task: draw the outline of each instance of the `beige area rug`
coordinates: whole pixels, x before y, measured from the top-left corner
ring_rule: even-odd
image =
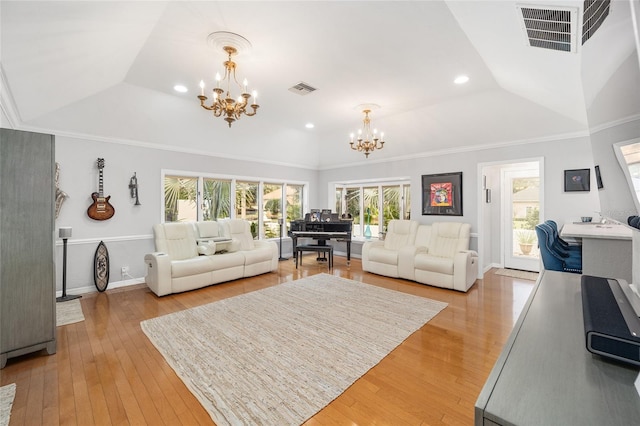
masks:
[[[0,426],[7,426],[9,423],[12,405],[15,397],[16,385],[15,383],[0,387]]]
[[[495,272],[496,275],[500,275],[528,280],[537,281],[539,274],[535,272],[524,271],[511,269],[497,269]]]
[[[85,320],[79,299],[75,299],[73,300],[56,303],[56,322],[57,326],[61,326],[83,321]]]
[[[325,274],[320,274],[142,322],[141,327],[186,385],[200,401],[217,425],[299,425],[331,402],[414,332],[445,308],[448,304]]]

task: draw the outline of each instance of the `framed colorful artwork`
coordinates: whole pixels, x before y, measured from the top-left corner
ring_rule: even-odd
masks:
[[[462,172],[456,172],[454,173],[449,173],[426,175],[422,175],[422,215],[438,215],[459,216],[463,216],[462,189]]]
[[[564,170],[564,192],[586,191],[590,191],[590,169],[585,169]]]

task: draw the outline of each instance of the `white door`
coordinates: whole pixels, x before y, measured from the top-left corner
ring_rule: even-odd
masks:
[[[539,162],[517,164],[502,170],[503,196],[502,220],[503,250],[503,267],[531,271],[540,271],[540,257],[535,230],[535,225],[539,223],[541,210],[541,187],[539,175]]]

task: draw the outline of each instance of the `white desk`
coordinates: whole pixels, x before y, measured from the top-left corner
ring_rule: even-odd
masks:
[[[573,238],[582,240],[582,254],[583,274],[612,278],[623,279],[632,283],[632,230],[625,225],[610,223],[606,224],[594,223],[569,223],[564,225],[560,233],[561,238]]]

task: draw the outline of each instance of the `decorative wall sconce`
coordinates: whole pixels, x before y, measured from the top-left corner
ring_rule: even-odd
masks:
[[[130,180],[129,186],[131,197],[135,199],[135,203],[134,205],[138,206],[142,204],[139,202],[138,189],[138,185],[136,173],[135,171],[133,175]]]

